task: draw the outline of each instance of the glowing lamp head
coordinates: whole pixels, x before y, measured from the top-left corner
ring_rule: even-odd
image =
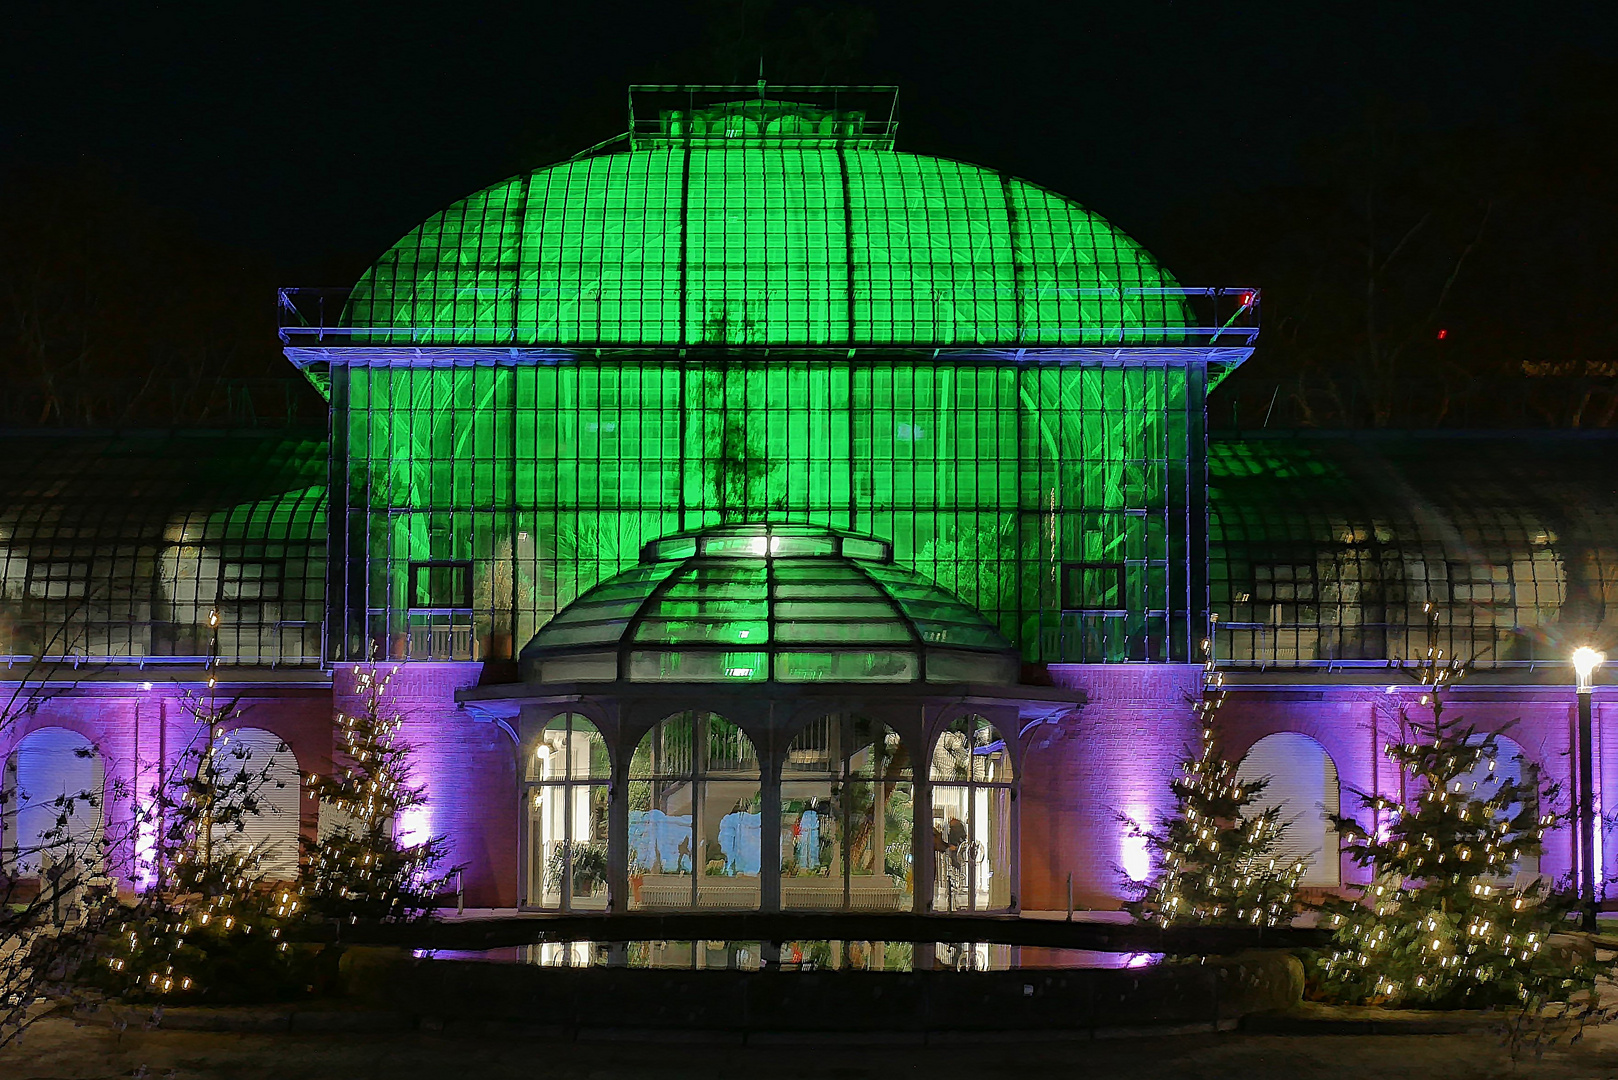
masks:
[[[1588,693],[1592,691],[1594,672],[1605,662],[1605,654],[1589,646],[1581,646],[1573,652],[1571,660],[1576,673],[1578,693]]]

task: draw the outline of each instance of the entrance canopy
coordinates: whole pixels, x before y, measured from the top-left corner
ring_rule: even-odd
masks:
[[[531,683],[615,681],[643,682],[930,683],[1012,684],[1018,679],[1020,660],[1013,646],[978,612],[928,579],[893,562],[891,545],[879,540],[803,524],[722,525],[666,537],[646,545],[639,565],[596,585],[559,613],[521,651],[522,678]]]

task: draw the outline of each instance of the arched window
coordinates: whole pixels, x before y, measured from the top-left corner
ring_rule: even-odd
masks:
[[[931,759],[934,868],[934,910],[1003,910],[1011,906],[1013,764],[1006,740],[988,719],[975,715],[956,720],[938,736]]]
[[[1497,753],[1492,770],[1488,760],[1481,761],[1469,772],[1458,778],[1464,793],[1481,800],[1493,798],[1502,783],[1532,783],[1533,771],[1522,746],[1505,735],[1495,735]],[[1539,856],[1527,855],[1501,876],[1526,886],[1539,876]],[[1486,737],[1480,733],[1472,736],[1469,741],[1473,746],[1483,742]],[[1506,816],[1514,816],[1522,809],[1515,805],[1505,809]]]
[[[300,800],[301,776],[297,759],[283,739],[265,729],[246,727],[230,730],[215,739],[204,765],[205,779],[217,799],[211,811],[211,841],[216,854],[239,853],[250,859],[256,873],[266,880],[291,880],[298,875],[300,847]]]
[[[910,757],[899,736],[886,726],[846,714],[833,714],[813,721],[793,740],[783,764],[781,788],[781,901],[784,908],[911,910],[913,893],[912,838],[914,816]]]
[[[1340,813],[1340,788],[1336,766],[1322,746],[1309,736],[1293,732],[1279,732],[1256,741],[1237,769],[1237,778],[1245,782],[1267,777],[1269,781],[1255,805],[1259,808],[1280,807],[1282,820],[1291,823],[1276,851],[1282,859],[1304,859],[1306,869],[1299,884],[1308,887],[1334,887],[1340,884],[1340,856],[1338,834],[1327,816]]]
[[[573,713],[553,718],[541,732],[526,760],[526,794],[529,865],[527,899],[528,905],[565,910],[606,910],[608,896],[607,863],[609,755],[605,741],[590,720]]]
[[[55,727],[34,730],[21,740],[5,766],[3,808],[4,870],[20,876],[36,875],[67,863],[99,871],[102,855],[104,764],[90,740],[77,732]]]
[[[714,713],[687,711],[662,719],[643,737],[632,758],[629,787],[629,865],[632,909],[682,907],[758,908],[759,900],[761,797],[759,762],[751,740],[735,725]]]

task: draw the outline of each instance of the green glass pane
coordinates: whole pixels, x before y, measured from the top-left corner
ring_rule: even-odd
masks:
[[[629,674],[631,679],[646,681],[761,681],[768,678],[768,654],[760,652],[711,652],[690,649],[682,651],[662,650],[636,650],[629,655]]]

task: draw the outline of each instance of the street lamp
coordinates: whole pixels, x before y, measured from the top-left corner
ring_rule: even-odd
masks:
[[[1595,813],[1593,793],[1592,700],[1594,673],[1605,660],[1605,655],[1594,648],[1583,646],[1575,650],[1571,659],[1575,670],[1579,717],[1578,737],[1580,745],[1579,782],[1581,803],[1579,808],[1580,852],[1580,867],[1582,883],[1583,928],[1591,933],[1596,932],[1595,859]]]

